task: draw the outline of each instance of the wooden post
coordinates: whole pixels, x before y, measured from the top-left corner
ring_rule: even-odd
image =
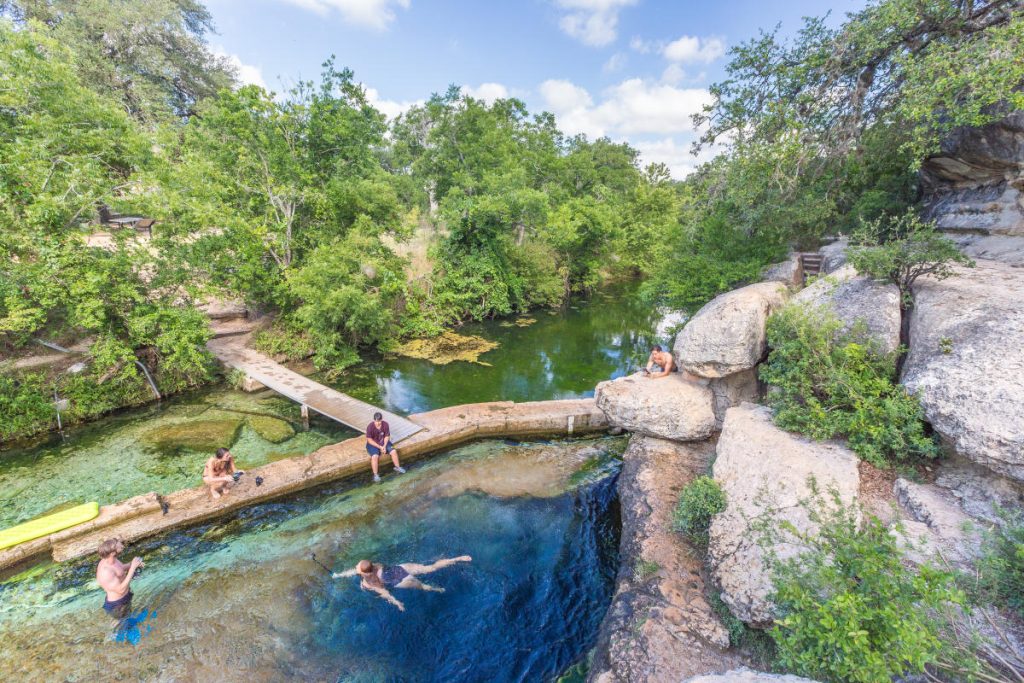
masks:
[[[307,405],[302,404],[301,409],[301,415],[304,429],[309,430],[309,410]]]

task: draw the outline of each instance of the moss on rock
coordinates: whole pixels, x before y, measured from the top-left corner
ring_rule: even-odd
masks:
[[[143,434],[143,440],[160,450],[170,450],[185,449],[211,452],[220,447],[231,447],[237,438],[243,423],[242,419],[223,418],[219,419],[198,420],[161,426]]]
[[[280,443],[289,439],[295,434],[293,427],[287,421],[273,417],[267,416],[258,416],[252,415],[248,417],[248,423],[259,436],[272,443]]]

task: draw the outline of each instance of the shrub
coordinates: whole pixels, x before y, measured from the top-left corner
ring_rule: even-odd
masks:
[[[795,673],[819,680],[881,683],[912,673],[922,673],[927,665],[935,664],[943,652],[943,623],[936,613],[964,604],[963,594],[954,587],[952,575],[926,564],[915,570],[903,562],[898,540],[881,521],[871,516],[861,525],[857,509],[809,507],[813,519],[821,525],[815,535],[798,534],[792,529],[788,530],[808,549],[797,557],[773,563],[774,601],[780,615],[770,633],[777,647],[777,665]]]
[[[880,280],[887,280],[897,285],[901,293],[902,303],[905,309],[911,302],[913,284],[919,277],[927,275],[940,279],[951,277],[953,264],[973,266],[974,262],[960,251],[956,244],[936,231],[934,223],[922,221],[912,209],[905,214],[894,217],[883,216],[871,221],[863,222],[860,229],[852,235],[853,246],[849,251],[849,260],[858,271]]]
[[[1003,511],[999,512],[1004,522],[985,534],[982,559],[979,564],[980,574],[981,597],[989,604],[1004,604],[1016,612],[1019,616],[1024,617],[1024,514],[1020,511]]]
[[[790,305],[773,315],[768,322],[768,340],[772,351],[760,371],[761,379],[772,386],[767,399],[775,412],[775,421],[780,427],[818,439],[846,438],[858,456],[882,468],[915,457],[935,458],[939,452],[935,440],[925,432],[923,413],[918,400],[895,381],[895,358],[878,353],[858,331],[842,332],[842,325],[831,313],[821,309]]]
[[[673,515],[673,528],[683,533],[700,546],[706,546],[708,539],[708,531],[712,516],[725,510],[726,504],[725,495],[718,483],[708,476],[701,476],[688,483],[682,491]]]
[[[55,410],[53,402],[52,390],[46,381],[45,375],[41,373],[27,373],[18,377],[0,373],[0,440],[10,439],[44,430],[55,423]]]

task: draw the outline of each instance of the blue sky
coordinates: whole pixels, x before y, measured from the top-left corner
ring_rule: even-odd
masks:
[[[683,177],[698,161],[688,153],[695,133],[688,117],[708,99],[707,86],[723,76],[728,48],[780,23],[788,35],[799,27],[801,17],[832,11],[834,20],[865,5],[865,0],[761,0],[677,0],[476,0],[206,0],[220,34],[210,38],[215,49],[233,58],[243,79],[280,92],[299,79],[315,79],[325,58],[334,53],[340,66],[350,66],[376,105],[390,117],[454,83],[483,99],[512,95],[523,99],[531,109],[555,112],[563,131],[628,141],[641,151],[644,161],[666,162],[676,177]]]

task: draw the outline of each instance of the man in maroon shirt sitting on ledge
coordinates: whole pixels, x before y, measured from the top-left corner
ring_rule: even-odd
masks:
[[[400,466],[398,452],[391,441],[389,424],[384,421],[381,412],[376,412],[373,416],[373,421],[366,428],[366,450],[370,456],[374,482],[380,482],[380,477],[378,473],[379,457],[383,451],[390,454],[396,472],[405,474],[405,469]]]

